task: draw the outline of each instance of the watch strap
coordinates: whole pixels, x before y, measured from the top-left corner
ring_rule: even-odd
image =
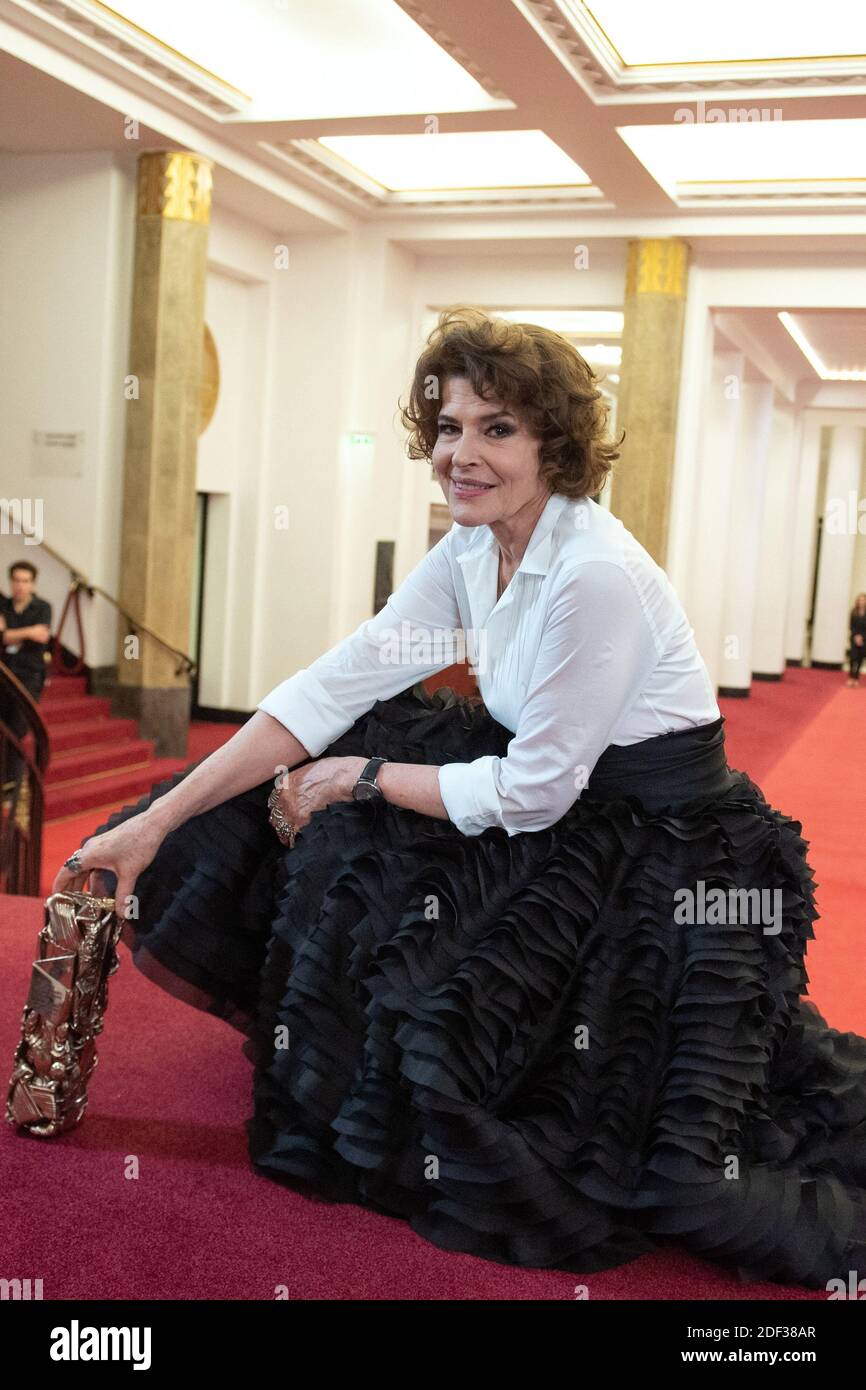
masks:
[[[355,788],[361,783],[374,789],[374,797],[365,799],[384,800],[384,796],[376,780],[376,776],[382,764],[388,761],[386,757],[376,756],[370,758],[356,780]]]

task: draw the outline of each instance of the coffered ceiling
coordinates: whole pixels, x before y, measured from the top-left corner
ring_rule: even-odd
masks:
[[[293,208],[298,220],[434,218],[439,215],[578,213],[589,222],[606,215],[686,221],[699,210],[721,217],[766,210],[793,216],[808,210],[844,220],[866,209],[866,61],[862,9],[848,0],[727,0],[723,8],[679,0],[324,0],[87,0],[0,0],[0,47],[6,51],[6,92],[0,112],[0,145],[7,150],[80,148],[84,125],[92,147],[130,147],[124,120],[138,119],[140,147],[193,144],[218,157],[221,174],[258,189],[266,203]]]

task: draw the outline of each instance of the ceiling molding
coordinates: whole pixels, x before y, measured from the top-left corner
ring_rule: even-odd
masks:
[[[398,216],[407,211],[438,216],[445,212],[453,216],[468,212],[529,213],[562,213],[597,211],[614,211],[614,205],[608,201],[600,190],[591,185],[577,189],[558,190],[545,187],[529,188],[520,191],[495,189],[483,190],[438,191],[417,193],[391,193],[379,206],[378,214]]]
[[[378,212],[388,208],[398,211],[464,212],[470,210],[489,209],[522,211],[529,207],[535,210],[584,210],[588,207],[610,209],[613,205],[606,200],[602,191],[593,185],[579,185],[441,189],[389,190],[360,170],[355,169],[334,152],[314,140],[293,140],[286,143],[262,143],[260,147],[283,162],[289,164],[315,178],[319,184],[351,200],[355,207]]]
[[[441,28],[439,21],[428,13],[414,0],[400,0],[400,8],[440,47],[466,71],[485,91],[493,100],[508,101],[509,97],[465,50],[461,48],[451,36]]]
[[[587,94],[598,104],[624,104],[656,94],[662,97],[683,92],[707,96],[717,92],[729,98],[734,92],[760,89],[764,96],[826,95],[837,91],[850,95],[866,93],[866,57],[757,60],[630,67],[626,66],[602,30],[582,6],[569,0],[512,0],[520,12],[547,44]]]
[[[215,117],[235,116],[249,105],[249,98],[226,82],[114,14],[108,9],[96,8],[83,0],[8,0],[15,8],[46,22],[127,69],[144,77],[203,113]]]
[[[834,208],[863,209],[866,205],[866,180],[846,181],[844,187],[818,181],[805,187],[790,183],[774,184],[757,182],[687,186],[678,185],[676,192],[677,206],[682,209],[745,207],[755,208],[784,207],[809,209]]]
[[[316,145],[315,141],[298,140],[282,144],[275,142],[259,142],[259,148],[298,175],[313,182],[320,191],[324,190],[332,196],[336,195],[345,206],[350,206],[354,212],[375,210],[381,199],[380,193],[372,191],[376,187],[370,179],[368,188],[361,180],[348,177],[329,161],[337,157],[320,145],[315,152],[307,147]],[[324,153],[330,156],[328,161],[323,158]]]

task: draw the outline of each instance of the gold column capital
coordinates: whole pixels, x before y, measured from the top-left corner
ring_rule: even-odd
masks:
[[[683,297],[686,291],[686,277],[690,249],[688,243],[677,238],[648,239],[629,240],[625,292],[627,298],[646,293],[665,294]]]
[[[138,161],[138,216],[208,224],[211,206],[213,161],[199,154],[189,151],[147,151],[140,155]]]

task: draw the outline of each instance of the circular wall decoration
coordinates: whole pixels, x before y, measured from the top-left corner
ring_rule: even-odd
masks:
[[[219,392],[220,376],[219,361],[215,341],[209,328],[205,323],[204,332],[199,401],[199,435],[203,434],[210,422],[215,410]]]

